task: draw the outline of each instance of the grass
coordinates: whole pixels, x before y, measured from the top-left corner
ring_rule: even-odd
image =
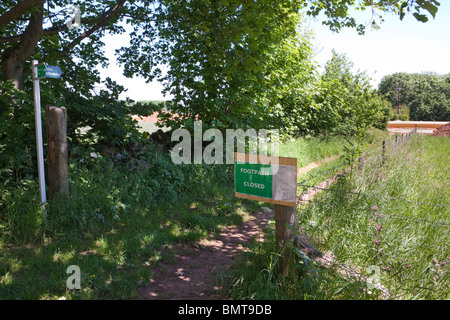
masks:
[[[39,204],[39,189],[36,181],[23,181],[11,187],[2,187],[0,199],[0,230],[0,299],[55,299],[63,297],[67,299],[134,299],[139,287],[148,283],[154,266],[161,260],[171,259],[173,245],[177,243],[191,243],[212,235],[220,230],[221,226],[240,224],[246,212],[238,209],[244,205],[228,191],[233,187],[229,168],[197,165],[189,166],[174,166],[168,156],[154,149],[138,159],[119,161],[110,161],[105,158],[87,158],[82,162],[72,157],[70,161],[70,198],[66,201],[50,198],[47,209],[47,218]],[[80,266],[82,290],[67,290],[67,268],[72,265]]]
[[[278,256],[274,250],[273,230],[269,230],[268,241],[253,248],[230,277],[230,295],[235,299],[427,299],[448,299],[450,295],[449,265],[450,261],[449,234],[449,216],[450,196],[448,187],[449,171],[447,156],[450,145],[448,138],[416,135],[397,149],[392,141],[388,145],[388,157],[382,166],[379,151],[367,157],[364,172],[354,169],[345,175],[327,190],[317,195],[312,203],[299,208],[297,218],[301,233],[309,236],[314,246],[334,258],[334,263],[325,268],[293,248],[292,271],[287,277],[279,276],[276,271]],[[375,280],[382,286],[378,289],[368,287],[368,279]]]
[[[53,204],[48,211],[48,226],[43,228],[41,237],[22,242],[18,239],[3,239],[0,257],[0,298],[5,299],[56,299],[62,297],[66,299],[129,299],[136,298],[136,290],[149,282],[153,267],[163,260],[171,261],[173,245],[177,243],[191,243],[212,235],[225,225],[236,225],[242,222],[245,217],[237,209],[243,205],[231,196],[222,197],[226,192],[216,192],[209,195],[208,200],[202,200],[201,206],[196,206],[191,201],[183,200],[175,204],[168,204],[130,203],[126,211],[122,212],[119,218],[108,218],[105,211],[102,219],[97,219],[99,204],[94,202],[81,204],[77,197],[79,190],[71,189],[75,199],[65,205]],[[81,272],[81,290],[67,290],[66,281],[69,276],[66,271],[70,265],[79,265]],[[84,210],[94,212],[94,218],[66,217]],[[95,194],[90,200],[101,199],[101,194]],[[68,208],[77,204],[79,208],[73,209]]]
[[[137,289],[149,282],[152,274],[152,268],[162,261],[171,261],[173,257],[173,247],[178,243],[192,243],[218,233],[224,225],[240,225],[248,213],[259,208],[265,204],[234,198],[231,166],[173,165],[169,156],[151,148],[146,154],[136,159],[109,160],[100,156],[96,158],[79,155],[70,157],[70,197],[67,201],[60,199],[50,199],[47,208],[47,217],[39,202],[39,186],[36,180],[23,180],[11,186],[3,186],[0,198],[0,250],[0,299],[136,299]],[[81,273],[81,290],[67,290],[68,268],[73,265],[79,266]],[[314,143],[309,139],[308,146]]]
[[[25,180],[8,187],[2,187],[0,198],[0,299],[136,299],[138,289],[148,283],[152,276],[152,269],[160,263],[173,261],[176,244],[187,244],[216,235],[223,226],[241,224],[249,213],[269,204],[234,198],[232,167],[199,165],[174,166],[169,156],[151,148],[147,153],[135,159],[110,160],[106,158],[70,158],[70,197],[68,201],[54,199],[49,202],[47,218],[39,204],[38,183],[33,180]],[[366,165],[364,179],[355,170],[336,186],[344,192],[323,192],[312,206],[299,208],[298,220],[305,232],[315,240],[314,245],[323,251],[332,251],[338,262],[350,265],[364,272],[368,266],[375,265],[381,267],[381,281],[396,297],[413,298],[444,298],[448,285],[448,272],[441,273],[439,282],[435,278],[442,269],[433,266],[434,259],[442,265],[449,232],[438,233],[429,224],[417,224],[397,217],[448,223],[448,215],[438,207],[426,208],[416,204],[417,200],[448,205],[449,194],[444,181],[448,180],[448,170],[443,153],[448,147],[448,140],[435,137],[424,138],[417,136],[398,153],[390,155],[388,164],[380,169],[378,160]],[[249,250],[230,275],[221,275],[227,279],[229,297],[235,299],[346,299],[377,298],[367,293],[367,283],[341,274],[337,266],[326,270],[297,250],[294,260],[295,271],[287,277],[279,277],[276,272],[278,263],[273,228],[268,228],[265,243],[249,245]],[[333,156],[341,157],[313,170],[298,180],[309,178],[308,184],[316,184],[339,171],[338,165],[344,164],[362,148],[378,146],[385,133],[377,131],[368,136],[352,140],[341,138],[300,138],[286,142],[281,148],[281,156],[296,156],[301,166]],[[383,235],[379,239],[367,221],[373,205],[383,209]],[[78,265],[81,271],[81,290],[67,289],[67,267]],[[410,205],[361,196],[350,196],[349,191],[413,201]],[[403,270],[401,263],[405,258],[417,268]],[[376,240],[383,240],[383,246],[376,250],[373,244]],[[425,186],[417,183],[419,177],[426,180]]]

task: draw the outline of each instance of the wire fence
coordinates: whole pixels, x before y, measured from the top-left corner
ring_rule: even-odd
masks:
[[[329,197],[310,198],[304,199],[304,196],[309,193],[326,192],[339,193],[349,198],[366,199],[382,199],[388,202],[402,202],[411,204],[415,206],[425,207],[421,210],[437,210],[449,212],[445,209],[450,208],[450,204],[434,203],[399,198],[386,196],[380,194],[349,190],[343,190],[340,186],[336,187],[336,182],[349,171],[356,167],[362,172],[369,167],[374,170],[378,170],[386,164],[388,157],[395,156],[417,131],[415,128],[409,134],[398,136],[397,134],[387,141],[378,146],[373,146],[364,152],[361,152],[360,156],[352,161],[347,160],[317,174],[312,175],[297,184],[302,189],[298,199],[298,203],[307,203],[300,213],[309,210],[315,210],[315,207],[322,205],[328,205],[328,209],[336,205]],[[408,228],[413,228],[417,224],[438,229],[438,242],[427,243],[427,239],[420,239],[420,241],[408,241],[409,245],[421,246],[438,249],[449,254],[450,250],[448,239],[450,224],[448,220],[436,220],[420,217],[414,217],[403,214],[388,212],[382,212],[382,215],[391,219],[402,220],[408,223]],[[321,177],[328,178],[331,172],[337,174],[333,178],[334,183],[316,185],[308,182]],[[384,251],[382,254],[389,257],[407,260],[398,255],[393,246],[389,252]],[[408,260],[410,261],[421,262],[414,258]],[[327,207],[324,207],[321,214],[323,214]],[[362,215],[367,215],[367,213],[359,213]],[[317,211],[321,211],[320,207]]]

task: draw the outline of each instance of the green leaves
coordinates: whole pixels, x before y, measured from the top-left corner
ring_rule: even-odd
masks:
[[[438,10],[438,6],[440,6],[439,2],[435,0],[414,0],[409,3],[409,1],[404,1],[400,6],[400,17],[401,21],[405,17],[406,11],[410,11],[414,10],[413,16],[419,21],[424,23],[428,21],[427,15],[421,14],[421,10],[426,10],[434,19]]]
[[[216,127],[242,128],[263,126],[269,128],[274,125],[273,111],[280,98],[300,84],[299,80],[306,74],[300,70],[308,63],[310,49],[306,42],[297,37],[296,28],[299,22],[295,1],[283,1],[275,3],[271,1],[263,1],[244,3],[235,0],[206,2],[197,0],[188,2],[168,1],[161,2],[164,6],[157,14],[157,24],[160,40],[156,43],[158,62],[167,65],[168,72],[158,78],[165,85],[166,91],[174,96],[170,108],[174,112],[201,120]],[[180,122],[176,126],[184,124]]]
[[[407,13],[411,13],[418,21],[425,22],[429,21],[427,15],[422,13],[424,10],[434,18],[440,5],[439,1],[433,0],[365,0],[357,1],[353,0],[325,1],[309,0],[304,2],[304,6],[307,7],[306,14],[313,17],[317,17],[322,12],[326,18],[322,24],[329,26],[332,31],[339,32],[342,28],[347,27],[356,28],[358,34],[364,34],[367,25],[371,25],[374,28],[378,28],[378,22],[384,22],[382,14],[393,12],[399,14],[400,20],[403,20]],[[350,7],[355,7],[355,9],[363,11],[367,9],[371,9],[373,14],[370,22],[358,23],[354,18],[349,15],[349,11]]]
[[[394,73],[383,78],[379,86],[379,93],[385,96],[392,106],[405,105],[410,109],[410,120],[423,121],[447,121],[450,117],[450,75],[440,75],[433,73],[412,74],[404,73]],[[399,92],[395,89],[399,87],[404,88]]]
[[[352,71],[353,63],[344,55],[333,52],[333,57],[326,63],[324,74],[319,78],[309,84],[310,89],[294,100],[293,108],[288,115],[288,123],[293,127],[292,129],[302,133],[327,134],[356,135],[373,125],[380,127],[385,126],[387,120],[385,116],[387,105],[376,93],[372,88],[368,78],[365,73]],[[296,114],[296,119],[292,119],[292,114]]]

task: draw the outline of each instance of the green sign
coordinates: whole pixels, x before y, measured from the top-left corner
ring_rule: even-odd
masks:
[[[255,163],[244,163],[236,161],[235,164],[235,191],[239,193],[244,194],[267,198],[272,199],[272,181],[273,177],[272,172],[272,166],[263,164]]]
[[[297,185],[297,158],[273,157],[269,162],[265,157],[264,160],[258,156],[252,160],[251,159],[254,155],[239,153],[235,153],[235,196],[237,197],[294,207],[297,205],[297,197],[296,193]]]
[[[44,65],[40,65],[38,66],[37,67],[37,78],[41,78],[45,77],[46,66]]]

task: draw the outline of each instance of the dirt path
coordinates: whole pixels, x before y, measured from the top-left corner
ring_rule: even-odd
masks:
[[[237,228],[226,227],[221,233],[219,239],[201,241],[196,245],[179,244],[176,250],[175,263],[162,263],[153,269],[153,277],[148,285],[138,292],[139,299],[148,300],[156,300],[160,299],[169,300],[196,300],[223,299],[221,283],[217,282],[237,257],[245,250],[241,243],[248,243],[252,241],[263,241],[263,230],[267,227],[269,220],[273,219],[273,210],[261,210],[250,215],[250,219]],[[337,157],[329,157],[317,163],[312,163],[298,170],[300,175],[327,162],[335,159]],[[306,197],[311,197],[316,190],[312,190]]]
[[[217,299],[223,298],[220,291],[221,287],[221,283],[216,283],[216,279],[220,279],[220,275],[225,273],[236,257],[243,252],[244,248],[240,243],[248,243],[253,240],[260,241],[263,239],[263,230],[273,215],[272,210],[263,210],[251,215],[250,220],[245,222],[238,228],[226,228],[221,232],[220,239],[210,240],[203,240],[195,245],[181,245],[177,248],[176,263],[161,263],[160,266],[153,270],[153,277],[148,286],[140,290],[138,294],[140,299],[148,300],[167,299],[177,300],[186,299],[198,300]]]
[[[317,167],[319,167],[323,164],[330,161],[337,159],[340,156],[333,156],[324,159],[318,162],[314,162],[310,163],[307,165],[298,169],[298,175],[301,175],[306,173]]]

